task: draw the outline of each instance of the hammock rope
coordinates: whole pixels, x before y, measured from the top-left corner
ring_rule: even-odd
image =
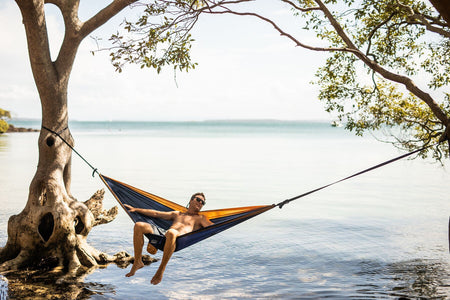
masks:
[[[410,156],[430,148],[438,145],[446,139],[442,139],[437,142],[433,144],[427,144],[420,148],[393,158],[368,168],[341,179],[301,194],[285,200],[274,205],[281,209],[285,205],[295,200],[299,199],[316,192],[329,187],[336,184],[371,171],[394,162]],[[97,168],[93,167],[82,155],[75,150],[73,146],[64,139],[60,134],[69,127],[64,128],[59,133],[44,126],[42,128],[56,135],[90,167],[93,171],[92,176],[94,177],[96,172],[99,176],[100,174]]]
[[[336,181],[325,185],[307,192],[283,201],[275,205],[281,208],[286,204],[298,199],[326,188],[336,184],[347,180],[352,178],[363,174],[381,167],[387,165],[396,161],[410,156],[420,152],[427,149],[427,148],[439,145],[440,142],[436,142],[438,143],[426,145],[421,148],[402,155],[396,157],[378,164],[356,173],[349,176]]]
[[[92,176],[93,178],[95,175],[95,173],[99,174],[98,171],[98,169],[92,166],[81,154],[77,152],[73,146],[64,139],[61,135],[61,133],[68,129],[68,127],[63,128],[63,129],[58,132],[57,132],[46,127],[42,125],[42,128],[54,134],[60,138],[67,146],[83,160],[93,171]]]
[[[75,150],[73,146],[64,139],[61,134],[66,128],[58,132],[43,126],[41,127],[56,135],[82,159],[93,170],[92,177],[96,172],[108,189],[128,215],[135,222],[146,222],[156,226],[154,234],[146,234],[150,244],[163,251],[165,243],[165,239],[164,232],[170,228],[172,222],[165,220],[151,217],[134,212],[130,212],[126,209],[125,204],[141,208],[162,211],[174,211],[187,212],[186,208],[178,204],[111,178],[99,173],[97,168],[93,167],[82,155]],[[281,208],[288,203],[336,184],[386,165],[424,150],[440,143],[426,145],[421,148],[396,157],[336,181],[283,201],[277,204],[256,206],[238,207],[204,211],[198,212],[210,220],[214,224],[179,236],[176,240],[176,246],[175,251],[178,251],[212,236],[250,219],[275,207]]]

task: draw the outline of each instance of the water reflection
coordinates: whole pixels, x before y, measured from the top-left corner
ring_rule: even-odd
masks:
[[[4,278],[1,274],[0,277],[0,300],[7,299],[8,284],[6,278]]]
[[[7,136],[3,135],[0,135],[0,153],[6,151],[8,147],[8,141]]]
[[[450,291],[448,264],[435,260],[427,260],[418,259],[414,260],[400,262],[389,264],[378,269],[377,268],[369,270],[369,272],[364,271],[357,275],[365,276],[374,276],[381,277],[379,283],[384,282],[383,286],[376,284],[368,284],[360,287],[358,292],[369,297],[375,297],[380,294],[390,296],[398,297],[398,299],[446,299]]]
[[[14,272],[14,274],[8,275],[8,279],[0,277],[0,300],[7,299],[31,299],[38,298],[47,299],[48,295],[52,295],[55,299],[90,299],[95,295],[113,295],[116,293],[114,284],[102,284],[95,282],[84,282],[87,275],[94,271],[97,268],[93,268],[86,273],[76,278],[70,279],[62,283],[57,283],[60,278],[59,276],[46,272],[39,274],[39,271],[24,271]]]
[[[393,287],[393,291],[397,294],[423,298],[424,297],[429,299],[446,298],[449,290],[448,273],[446,266],[440,262],[429,260],[412,260],[414,261],[401,262],[390,265],[389,270],[393,277],[393,284],[397,285]]]

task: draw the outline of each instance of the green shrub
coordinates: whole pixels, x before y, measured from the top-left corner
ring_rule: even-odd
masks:
[[[9,111],[4,110],[0,108],[0,118],[3,119],[10,119],[11,117],[11,115]]]
[[[4,120],[0,120],[0,134],[4,133],[8,130],[9,126],[9,124]]]

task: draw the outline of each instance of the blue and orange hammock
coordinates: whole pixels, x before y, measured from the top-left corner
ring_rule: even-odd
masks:
[[[151,209],[161,211],[179,211],[184,212],[188,210],[185,207],[160,197],[100,174],[99,176],[122,207],[134,222],[146,222],[157,226],[163,232],[170,228],[172,222],[164,219],[154,218],[134,212],[130,212],[123,206],[126,204],[139,208]],[[205,215],[214,225],[208,226],[180,236],[176,240],[176,251],[180,250],[203,240],[271,209],[277,205],[263,205],[261,206],[253,206],[201,211],[200,214]],[[160,250],[164,250],[165,238],[164,234],[146,234],[149,241],[154,247]]]
[[[435,146],[449,138],[445,135],[445,139],[441,139],[438,143],[425,145],[421,148],[399,156],[366,169],[344,178],[283,201],[277,204],[231,208],[205,211],[200,212],[213,222],[213,225],[179,236],[176,242],[176,252],[223,231],[276,207],[282,208],[285,204],[303,197],[328,187],[399,160],[420,152],[430,147]],[[152,218],[138,213],[131,213],[123,206],[126,204],[139,208],[144,208],[162,211],[177,211],[186,212],[186,208],[173,202],[134,187],[101,174],[59,134],[68,128],[67,127],[58,132],[43,126],[41,127],[56,135],[78,155],[93,171],[93,176],[97,173],[113,195],[134,222],[144,221],[153,224],[162,229],[160,234],[148,234],[149,242],[157,249],[163,250],[165,242],[165,237],[162,232],[170,228],[172,222],[156,218]],[[449,222],[449,242],[450,240],[450,220]]]

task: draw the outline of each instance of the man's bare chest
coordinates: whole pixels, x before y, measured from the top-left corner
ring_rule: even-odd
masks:
[[[191,231],[197,229],[200,225],[200,216],[196,215],[191,215],[180,213],[174,220],[172,226],[173,227],[179,230],[187,231]]]

